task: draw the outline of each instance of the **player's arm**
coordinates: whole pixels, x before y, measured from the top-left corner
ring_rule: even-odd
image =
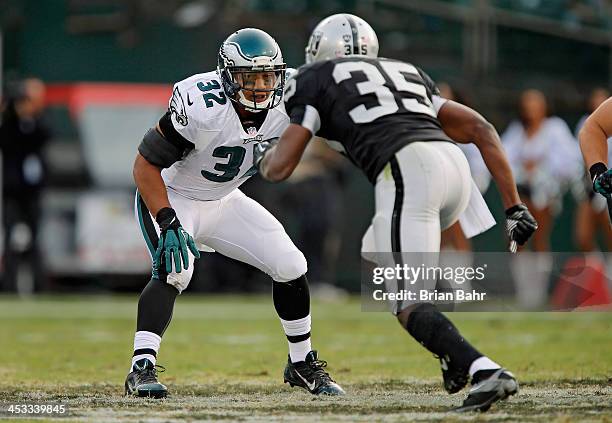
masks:
[[[438,112],[438,117],[443,129],[450,138],[461,143],[474,143],[478,148],[487,166],[499,189],[506,212],[508,238],[521,245],[525,243],[537,228],[537,223],[525,205],[521,203],[511,168],[496,130],[485,118],[472,109],[458,103],[449,100],[442,105]],[[511,252],[516,250],[511,246]]]
[[[193,149],[194,145],[177,132],[171,121],[171,113],[167,112],[159,121],[155,128],[151,128],[144,136],[142,141],[138,148],[138,153],[134,162],[133,175],[140,194],[152,215],[156,216],[158,211],[170,205],[165,184],[161,176],[162,169],[170,167],[176,162],[182,160],[186,151]]]
[[[579,133],[579,138],[580,146],[585,163],[589,170],[594,190],[606,196],[612,195],[612,171],[608,170],[607,162],[608,154],[608,147],[607,140],[612,134],[612,98],[609,98],[603,103],[588,117]]]
[[[298,165],[309,141],[317,132],[320,128],[320,118],[316,107],[318,91],[318,81],[314,72],[301,69],[287,80],[284,94],[285,108],[290,119],[290,123],[281,136],[277,143],[260,143],[255,150],[254,159],[254,164],[258,169],[263,178],[272,182],[277,182],[287,179]]]
[[[423,70],[417,69],[427,89],[431,92],[431,100],[437,112],[437,117],[445,133],[453,140],[460,143],[474,143],[479,150],[487,167],[495,181],[500,191],[503,204],[506,210],[510,210],[515,206],[519,206],[521,202],[509,162],[498,134],[494,127],[482,115],[470,108],[454,101],[443,99],[434,81],[423,71]]]
[[[171,272],[174,264],[174,270],[179,274],[182,268],[188,269],[188,249],[196,257],[200,257],[192,236],[183,229],[169,201],[166,187],[161,175],[161,170],[171,166],[176,162],[182,159],[186,151],[194,146],[177,132],[171,121],[171,112],[165,114],[155,128],[151,128],[145,135],[138,149],[138,153],[134,162],[133,175],[140,194],[151,213],[159,225],[160,233],[158,244],[154,256],[155,267],[164,265],[167,273]]]
[[[298,164],[308,143],[313,134],[309,130],[298,124],[290,124],[285,130],[276,144],[270,143],[261,143],[256,147],[254,162],[263,178],[271,182],[279,182],[288,178],[292,173]]]
[[[154,152],[159,148],[156,144],[162,144],[167,142],[164,138],[161,130],[157,124],[156,128],[150,129],[144,137],[134,162],[133,171],[133,176],[139,192],[152,215],[156,216],[158,211],[165,207],[171,207],[168,197],[166,187],[161,175],[163,158],[161,161],[158,153]],[[150,160],[159,163],[154,165]],[[143,157],[143,153],[150,159]]]
[[[507,209],[521,203],[510,165],[498,134],[493,125],[487,121],[484,117],[472,109],[456,102],[448,100],[441,107],[438,113],[438,118],[446,134],[455,141],[461,143],[474,143],[478,148],[501,193],[503,205]]]

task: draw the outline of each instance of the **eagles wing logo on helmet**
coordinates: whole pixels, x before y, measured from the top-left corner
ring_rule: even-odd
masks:
[[[170,107],[171,114],[175,116],[176,121],[183,126],[187,126],[188,122],[188,118],[186,114],[185,107],[182,96],[179,91],[177,86],[173,91],[173,94],[170,103]]]

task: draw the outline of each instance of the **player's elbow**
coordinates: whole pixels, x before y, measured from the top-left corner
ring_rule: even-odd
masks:
[[[501,145],[501,141],[494,126],[484,118],[481,117],[473,121],[468,132],[469,134],[469,138],[479,149],[488,148],[499,148]]]
[[[495,138],[497,138],[496,134],[497,135],[495,127],[489,122],[485,119],[481,117],[480,119],[476,119],[471,126],[471,130],[472,138],[475,140],[491,139],[491,135],[495,133]]]
[[[590,116],[581,128],[578,133],[578,138],[581,148],[588,143],[589,139],[593,138],[592,136],[593,132],[600,132],[605,138],[608,135],[603,131],[601,129],[597,124],[593,122]]]

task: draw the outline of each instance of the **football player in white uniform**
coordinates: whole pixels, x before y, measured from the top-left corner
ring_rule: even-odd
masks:
[[[273,279],[273,301],[289,343],[289,357],[284,374],[285,382],[302,387],[314,394],[339,395],[345,393],[322,368],[326,365],[311,348],[310,336],[311,324],[309,291],[306,278],[307,264],[305,258],[289,238],[280,222],[259,204],[241,192],[238,187],[257,171],[252,167],[254,147],[260,142],[279,137],[290,121],[281,103],[286,69],[279,46],[271,36],[259,29],[247,28],[233,33],[220,46],[217,70],[192,76],[174,85],[168,111],[155,127],[148,131],[139,147],[133,170],[138,189],[135,208],[144,237],[153,259],[153,275],[140,296],[132,362],[125,386],[127,394],[150,397],[165,397],[168,389],[157,380],[156,359],[163,334],[170,321],[176,296],[187,287],[192,277],[194,258],[199,256],[199,251],[215,251],[258,268]]]

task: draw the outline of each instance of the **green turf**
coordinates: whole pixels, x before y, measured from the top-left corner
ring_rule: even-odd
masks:
[[[169,369],[161,377],[174,394],[169,400],[154,402],[121,397],[122,387],[131,355],[137,296],[123,297],[51,297],[22,300],[11,297],[0,297],[0,402],[61,400],[70,406],[73,419],[90,421],[121,419],[140,421],[150,419],[240,420],[343,421],[406,420],[464,420],[471,417],[449,415],[445,410],[461,401],[463,395],[448,396],[441,390],[438,363],[421,347],[409,338],[392,317],[384,313],[362,313],[357,300],[328,303],[315,300],[313,308],[313,341],[322,358],[328,361],[331,375],[348,390],[349,395],[341,399],[313,399],[307,393],[282,385],[282,372],[287,352],[286,342],[269,297],[210,296],[202,297],[185,294],[177,302],[174,319],[164,338],[158,361]],[[612,313],[457,313],[450,316],[466,337],[482,351],[516,373],[523,388],[519,395],[478,418],[496,420],[571,421],[575,420],[612,421]]]

